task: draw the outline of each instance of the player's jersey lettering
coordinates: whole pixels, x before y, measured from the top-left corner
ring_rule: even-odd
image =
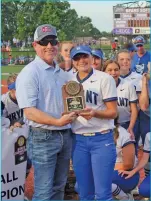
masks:
[[[20,109],[20,110],[12,113],[8,115],[9,120],[12,122],[12,121],[20,119],[22,116],[23,118],[23,109]]]
[[[128,105],[128,99],[126,98],[118,97],[118,104],[117,102],[118,106],[123,106],[127,107]]]
[[[97,100],[98,94],[94,92],[90,91],[87,90],[86,93],[86,102],[91,103],[97,105]]]

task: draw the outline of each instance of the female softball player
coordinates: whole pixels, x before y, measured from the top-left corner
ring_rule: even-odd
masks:
[[[111,75],[115,80],[117,88],[118,104],[119,121],[120,125],[126,129],[131,135],[132,137],[134,134],[134,128],[138,113],[137,108],[137,97],[135,89],[132,83],[124,82],[123,80],[119,79],[120,73],[120,67],[118,63],[115,61],[109,60],[105,62],[104,68],[104,72],[105,72]]]
[[[60,52],[58,56],[57,61],[58,62],[60,67],[64,70],[66,71],[70,71],[72,68],[72,62],[70,56],[70,51],[73,47],[73,43],[71,42],[64,42],[60,44]]]
[[[130,83],[134,84],[135,88],[137,93],[141,93],[140,88],[138,84],[141,79],[142,79],[142,75],[135,72],[133,72],[130,70],[131,66],[131,58],[130,53],[126,50],[121,50],[117,55],[117,62],[119,63],[120,67],[120,78],[124,79],[124,81],[126,81]]]
[[[133,170],[129,171],[119,171],[122,176],[124,175],[128,175],[124,178],[127,179],[134,177],[132,176],[134,175],[138,172],[144,167],[147,165],[149,168],[150,158],[150,138],[151,134],[150,132],[146,134],[144,148],[143,147],[143,152],[144,152],[142,157],[139,163]],[[148,174],[139,187],[139,194],[143,196],[143,197],[150,198],[150,171],[148,171]]]
[[[92,53],[92,67],[97,70],[102,71],[103,59],[103,53],[101,49],[99,48],[97,49],[93,49],[91,53]]]
[[[79,115],[72,125],[73,137],[73,146],[72,155],[73,165],[77,181],[79,188],[79,195],[81,200],[112,200],[112,191],[111,189],[113,172],[116,158],[116,154],[115,145],[113,137],[113,133],[114,123],[113,119],[117,116],[117,96],[115,83],[112,77],[105,73],[96,70],[91,67],[92,59],[91,53],[91,49],[87,46],[77,46],[71,50],[70,54],[73,61],[74,66],[77,68],[78,72],[74,79],[76,81],[82,84],[84,90],[86,105],[87,108],[82,112]]]
[[[131,194],[130,193],[137,185],[139,181],[139,173],[135,173],[131,178],[126,180],[118,174],[118,170],[129,170],[133,169],[136,165],[138,160],[135,154],[135,140],[133,140],[130,138],[130,134],[122,127],[118,124],[118,118],[116,118],[114,122],[115,122],[114,137],[115,142],[116,146],[116,151],[117,155],[116,162],[114,170],[112,185],[112,190],[113,196],[120,200],[124,200],[122,199],[129,200],[133,200],[133,198]]]
[[[9,91],[5,94],[2,95],[2,100],[5,106],[4,116],[8,118],[9,118],[11,126],[13,125],[15,127],[21,127],[21,126],[23,123],[23,110],[19,108],[16,98],[16,92],[15,83],[17,76],[17,74],[12,74],[8,77],[7,81],[8,89]]]

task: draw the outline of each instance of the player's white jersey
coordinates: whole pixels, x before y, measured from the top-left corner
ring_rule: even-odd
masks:
[[[116,160],[116,164],[121,163],[123,163],[123,157],[122,148],[129,144],[134,143],[135,143],[135,140],[132,140],[130,136],[130,132],[129,134],[126,129],[120,126],[119,126],[118,130],[119,132],[119,136],[116,143],[116,152],[117,156]],[[134,166],[135,167],[138,161],[137,157],[135,155],[135,159]]]
[[[78,72],[77,75],[72,79],[82,84],[83,86],[86,104],[86,107],[95,109],[96,110],[105,110],[106,108],[105,102],[114,101],[118,100],[117,99],[116,85],[114,79],[109,75],[103,72],[93,69],[92,70],[88,76],[81,81],[78,76]],[[83,119],[85,118],[79,116],[72,124],[72,127],[73,133],[79,134],[86,133],[101,132],[101,131],[114,128],[114,124],[113,120],[107,119],[105,119],[93,118],[89,120]]]
[[[135,72],[131,72],[131,71],[125,76],[120,76],[121,79],[125,79],[123,80],[126,81],[130,83],[134,84],[137,94],[138,93],[142,92],[141,91],[140,87],[139,82],[142,78],[142,75]]]
[[[143,152],[150,153],[150,138],[151,132],[150,132],[146,134],[145,141],[143,149]],[[150,159],[149,157],[149,162],[146,164],[145,169],[145,173],[148,174],[150,170]]]
[[[120,123],[124,123],[130,121],[131,114],[130,109],[130,103],[137,103],[137,99],[138,100],[134,85],[130,83],[126,82],[123,80],[119,79],[119,82],[117,88],[118,104],[118,108],[119,118],[118,122]]]
[[[4,114],[5,117],[9,118],[11,125],[16,122],[21,120],[22,118],[23,120],[23,109],[20,109],[17,103],[18,102],[16,102],[12,99],[11,98],[9,94],[9,92],[6,92],[8,93],[2,95],[2,101],[5,105]]]
[[[68,76],[76,76],[74,75],[78,72],[77,71],[75,68],[72,68],[67,71],[64,71],[70,75]]]

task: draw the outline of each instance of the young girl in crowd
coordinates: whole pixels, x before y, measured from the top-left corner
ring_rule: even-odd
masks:
[[[17,76],[17,74],[12,74],[8,77],[7,81],[8,89],[9,91],[5,94],[2,95],[2,102],[3,102],[5,106],[5,110],[3,115],[8,118],[9,118],[11,126],[13,125],[15,127],[21,127],[22,124],[24,124],[23,119],[23,110],[19,108],[16,98],[16,90],[15,83]]]
[[[70,56],[70,51],[73,47],[73,43],[71,42],[64,42],[60,44],[60,52],[58,56],[57,61],[58,62],[60,67],[64,70],[66,71],[70,71],[72,68],[72,62]]]
[[[103,53],[101,49],[99,48],[97,49],[93,49],[91,53],[92,53],[92,67],[97,70],[102,71],[103,59]]]
[[[131,83],[125,82],[119,78],[120,76],[120,65],[115,61],[109,60],[105,62],[103,71],[111,75],[114,79],[116,83],[118,100],[118,109],[119,119],[118,121],[120,125],[126,129],[130,133],[133,138],[134,136],[135,130],[135,124],[137,117],[138,113],[137,108],[137,100],[138,100],[134,86]]]

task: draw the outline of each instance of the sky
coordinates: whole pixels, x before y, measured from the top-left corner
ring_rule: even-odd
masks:
[[[98,1],[69,1],[70,4],[72,9],[75,9],[79,17],[81,16],[85,16],[90,17],[94,26],[101,31],[105,31],[109,32],[112,31],[113,27],[113,6],[115,6],[118,4],[119,4],[127,2],[131,2],[134,0],[128,1],[109,1],[102,0]]]

